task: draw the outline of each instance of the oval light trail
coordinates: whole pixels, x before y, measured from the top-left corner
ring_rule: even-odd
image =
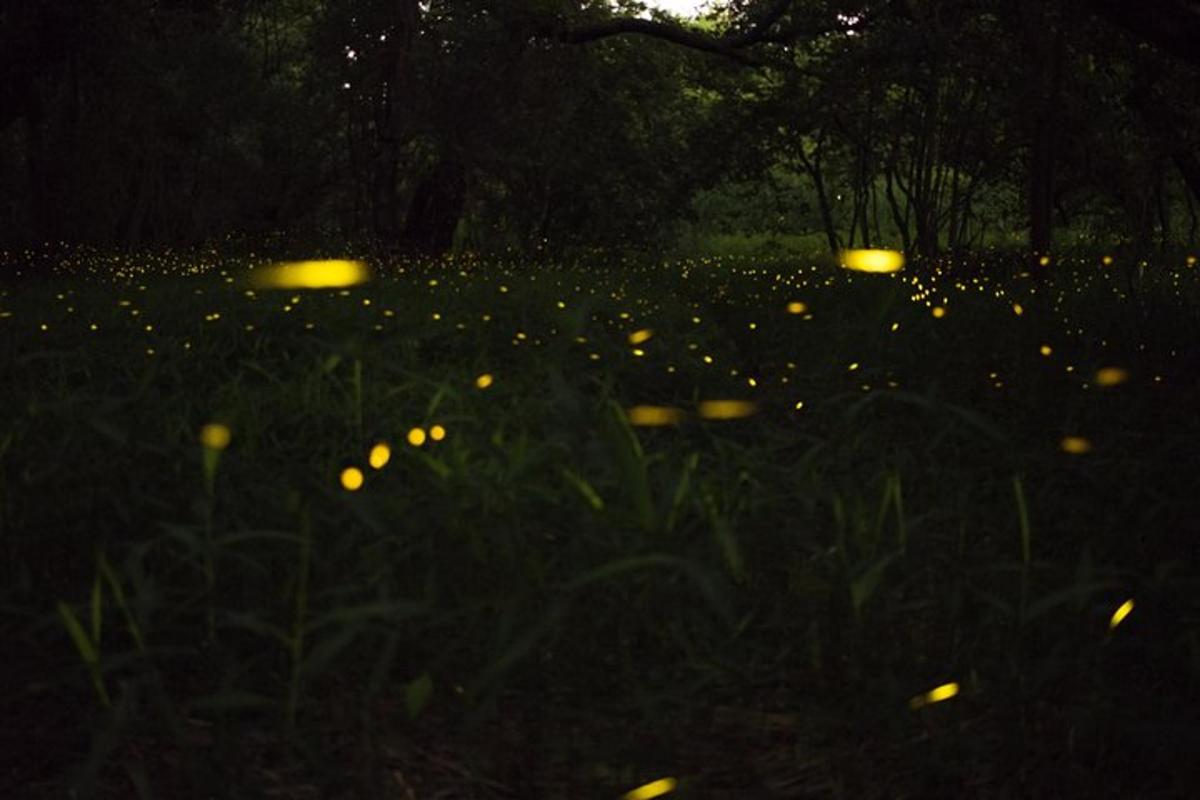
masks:
[[[890,273],[898,271],[904,266],[905,260],[903,254],[897,251],[882,249],[848,249],[842,251],[840,255],[841,263],[844,268],[856,271],[872,273]]]
[[[626,793],[623,797],[623,800],[651,800],[674,791],[677,785],[675,778],[664,778],[643,785]]]
[[[1109,625],[1110,631],[1114,629],[1125,620],[1132,611],[1135,605],[1133,599],[1128,599],[1118,607],[1111,617]]]
[[[1060,442],[1060,449],[1064,452],[1075,455],[1085,454],[1092,450],[1092,444],[1088,439],[1078,436],[1068,436],[1062,438]]]
[[[631,425],[638,426],[665,426],[679,424],[685,417],[684,412],[677,408],[665,406],[639,405],[627,409],[627,416]]]
[[[910,708],[915,709],[928,705],[944,701],[953,697],[959,693],[959,684],[954,682],[941,685],[925,693],[912,698],[909,702]]]
[[[1106,387],[1116,386],[1127,381],[1129,377],[1128,371],[1122,368],[1116,367],[1106,367],[1098,370],[1095,375],[1094,381],[1097,386]]]
[[[267,289],[312,289],[348,287],[366,282],[371,276],[364,261],[337,259],[283,262],[253,271],[250,277],[251,284],[254,288]]]
[[[698,407],[698,412],[701,417],[707,419],[734,419],[747,417],[757,413],[757,404],[750,401],[728,400],[702,401]]]

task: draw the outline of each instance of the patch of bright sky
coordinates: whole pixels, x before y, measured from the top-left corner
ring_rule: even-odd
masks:
[[[642,0],[646,5],[652,8],[658,8],[676,15],[687,18],[698,16],[709,3],[708,0]]]

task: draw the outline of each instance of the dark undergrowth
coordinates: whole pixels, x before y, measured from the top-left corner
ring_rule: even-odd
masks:
[[[1196,544],[1200,535],[1200,280],[1184,259],[1139,270],[1082,258],[1033,275],[1000,256],[871,276],[781,259],[698,259],[666,265],[526,265],[499,260],[375,261],[377,279],[345,290],[249,290],[246,255],[77,255],[0,295],[0,577],[4,642],[0,796],[36,798],[400,798],[615,797],[668,777],[678,798],[1193,797],[1197,781],[1200,609]]]

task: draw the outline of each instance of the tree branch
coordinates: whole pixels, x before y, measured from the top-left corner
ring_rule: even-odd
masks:
[[[623,34],[638,34],[667,41],[682,46],[731,58],[745,64],[758,65],[758,61],[741,51],[753,45],[767,40],[772,28],[792,6],[792,0],[777,0],[746,30],[721,36],[712,36],[693,29],[670,23],[629,17],[617,17],[561,31],[556,37],[561,41],[573,44],[581,44]]]

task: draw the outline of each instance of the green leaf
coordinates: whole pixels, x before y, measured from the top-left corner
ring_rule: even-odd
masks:
[[[568,468],[562,468],[561,473],[564,479],[574,488],[575,488],[584,499],[595,512],[602,512],[604,509],[604,501],[589,483],[583,478]]]
[[[309,651],[300,668],[301,677],[305,680],[310,680],[322,674],[337,657],[343,651],[363,632],[363,625],[348,625],[340,630],[332,637],[323,640]]]
[[[227,612],[226,621],[230,626],[243,629],[270,639],[278,641],[285,647],[289,647],[292,641],[292,637],[289,633],[278,627],[260,620],[250,614],[242,612]]]
[[[852,603],[856,616],[860,614],[863,608],[876,591],[886,569],[898,555],[894,553],[880,559],[870,566],[851,582],[850,590]]]
[[[90,666],[98,664],[99,656],[95,647],[80,623],[75,611],[68,605],[60,601],[57,605],[57,609],[70,637],[75,645],[77,650],[85,663]]]
[[[654,530],[655,514],[652,502],[644,451],[622,407],[610,398],[605,403],[607,412],[605,416],[608,439],[626,488],[629,493],[640,525],[647,531]]]
[[[430,673],[426,672],[410,682],[405,687],[404,695],[406,711],[410,719],[416,719],[428,704],[432,696],[434,685]]]
[[[712,494],[706,490],[703,494],[703,500],[712,530],[713,536],[721,552],[730,573],[736,582],[741,583],[745,581],[747,574],[740,546],[730,524],[725,516],[719,512]]]
[[[102,633],[103,599],[101,576],[98,572],[94,577],[90,601],[91,641],[99,645]]]
[[[677,480],[670,507],[667,512],[663,528],[665,532],[670,533],[677,523],[680,512],[689,494],[691,478],[697,467],[700,453],[694,452],[688,455]]]

